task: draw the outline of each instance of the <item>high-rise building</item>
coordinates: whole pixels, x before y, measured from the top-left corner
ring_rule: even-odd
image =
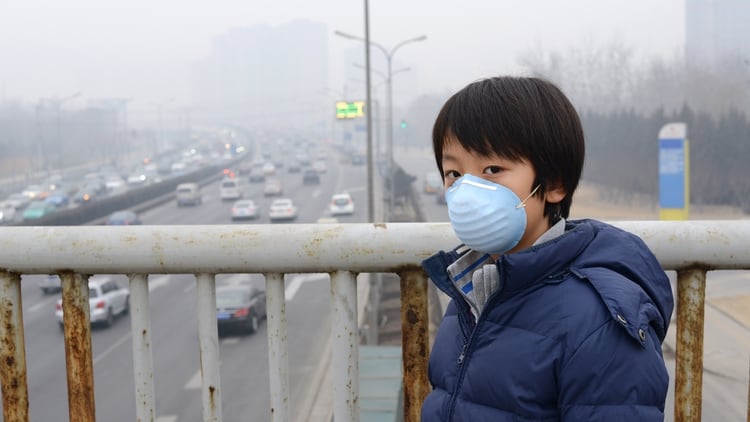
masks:
[[[232,29],[214,38],[208,56],[194,65],[194,111],[196,118],[217,122],[241,125],[256,128],[302,128],[316,125],[325,118],[326,95],[325,91],[328,75],[328,37],[326,25],[303,20],[299,20],[273,27],[266,25]]]
[[[685,14],[686,18],[685,37],[685,56],[687,63],[703,67],[713,68],[729,61],[750,64],[750,1],[744,0],[686,0]]]

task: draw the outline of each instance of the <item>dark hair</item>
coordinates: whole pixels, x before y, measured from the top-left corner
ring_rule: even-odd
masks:
[[[473,82],[449,98],[438,114],[433,129],[433,147],[437,166],[443,176],[442,161],[443,146],[449,138],[455,138],[466,150],[482,155],[495,154],[503,158],[515,161],[526,160],[534,167],[536,179],[530,188],[541,185],[536,195],[542,195],[548,188],[563,187],[567,196],[558,204],[545,203],[544,214],[552,225],[562,217],[568,218],[573,194],[581,177],[585,151],[583,131],[578,114],[572,104],[560,89],[550,82],[536,77],[494,77]]]

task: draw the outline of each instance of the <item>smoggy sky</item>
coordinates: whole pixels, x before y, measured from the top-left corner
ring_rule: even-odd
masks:
[[[80,92],[75,101],[105,97],[130,97],[134,107],[171,99],[184,105],[190,105],[190,72],[193,61],[207,56],[211,38],[232,28],[261,24],[276,25],[300,18],[327,24],[330,35],[330,87],[344,87],[344,51],[353,47],[353,41],[332,35],[335,30],[364,36],[364,1],[321,0],[211,0],[130,0],[126,1],[94,0],[26,0],[0,2],[0,98],[33,102],[44,97],[64,98]],[[495,74],[520,72],[517,62],[519,52],[530,49],[561,50],[617,40],[632,48],[638,56],[663,55],[670,58],[680,53],[684,43],[684,1],[678,0],[604,0],[463,0],[381,0],[369,2],[371,40],[389,48],[403,40],[427,34],[427,41],[406,46],[396,54],[398,62],[419,72],[417,93],[455,90],[475,79]]]

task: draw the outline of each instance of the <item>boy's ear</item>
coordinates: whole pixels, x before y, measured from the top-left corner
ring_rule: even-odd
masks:
[[[558,203],[564,199],[566,195],[565,189],[560,185],[555,185],[557,186],[552,186],[547,189],[545,193],[545,202],[550,203]]]

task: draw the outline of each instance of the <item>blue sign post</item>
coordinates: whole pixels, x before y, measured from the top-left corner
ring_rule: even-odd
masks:
[[[689,154],[688,141],[686,137],[686,123],[669,123],[661,128],[659,135],[659,207],[660,220],[687,220],[689,213]]]

